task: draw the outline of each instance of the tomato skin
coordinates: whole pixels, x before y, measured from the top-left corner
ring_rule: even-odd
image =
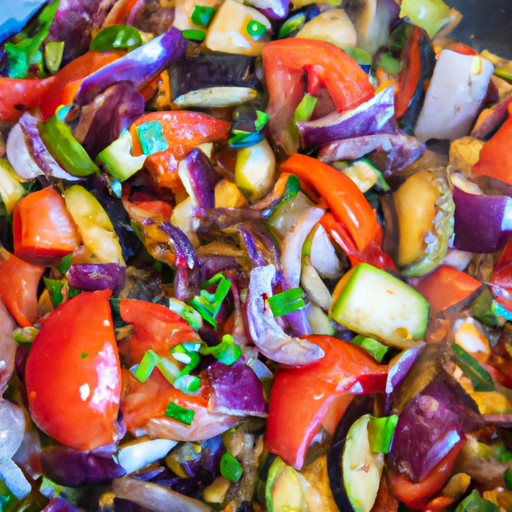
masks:
[[[29,352],[25,375],[29,407],[33,419],[42,430],[64,445],[77,450],[90,450],[115,442],[117,435],[116,427],[121,391],[121,372],[109,301],[111,290],[85,292],[62,304],[47,317]]]
[[[288,464],[298,469],[302,467],[306,450],[324,418],[328,415],[330,407],[337,405],[338,396],[350,394],[364,394],[384,391],[388,366],[380,365],[360,347],[330,336],[311,335],[304,338],[318,345],[325,351],[325,356],[320,360],[302,368],[283,369],[277,375],[271,390],[266,435],[267,448],[270,452],[278,455]]]
[[[68,211],[64,199],[52,186],[44,189],[27,195],[17,203],[13,213],[13,230],[15,255],[20,258],[33,264],[44,266],[56,264],[65,256],[72,253],[78,248],[80,241],[80,236]]]
[[[458,455],[463,446],[465,441],[462,440],[454,446],[451,450],[432,470],[427,477],[420,482],[414,483],[409,480],[404,476],[398,474],[393,471],[388,472],[389,479],[389,483],[395,496],[408,507],[414,510],[423,510],[430,497],[441,489],[450,475],[454,467]]]
[[[33,265],[22,260],[11,254],[0,265],[0,297],[9,311],[21,327],[28,327],[34,324],[38,318],[38,312],[37,291],[40,280],[45,270],[44,267]]]

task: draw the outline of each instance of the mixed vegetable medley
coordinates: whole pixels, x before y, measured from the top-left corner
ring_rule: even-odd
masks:
[[[301,512],[512,511],[512,62],[450,39],[449,32],[463,17],[440,0],[245,0],[17,0],[6,5],[0,37],[0,511]]]

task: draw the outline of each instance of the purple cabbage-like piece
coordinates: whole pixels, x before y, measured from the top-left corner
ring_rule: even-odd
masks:
[[[113,84],[122,81],[129,81],[137,90],[149,82],[170,64],[181,57],[187,49],[187,41],[175,27],[171,27],[168,31],[134,50],[123,57],[105,66],[84,79],[75,97],[75,102],[81,105],[89,103],[96,96]]]
[[[393,464],[407,471],[414,482],[421,481],[448,453],[458,442],[464,439],[466,434],[485,426],[485,419],[481,416],[475,403],[458,383],[453,378],[445,376],[432,382],[419,394],[414,397],[406,406],[400,415],[395,432],[391,451]]]
[[[207,209],[215,207],[215,199],[214,190],[217,183],[221,180],[221,176],[214,167],[208,157],[199,149],[192,149],[179,164],[179,175],[187,190],[195,200],[198,207]]]
[[[321,147],[319,154],[319,159],[324,162],[329,163],[340,160],[353,160],[364,156],[373,152],[370,158],[377,167],[387,175],[393,171],[400,171],[420,157],[426,149],[425,144],[418,141],[415,137],[401,133],[395,133],[393,134],[382,134],[370,135],[337,141],[328,144]]]
[[[264,397],[262,383],[253,370],[239,359],[239,360],[230,367],[220,362],[216,362],[209,366],[206,372],[208,385],[211,387],[212,391],[210,398],[209,408],[215,412],[239,416],[255,416],[266,417],[266,405]]]
[[[99,264],[72,264],[68,273],[68,280],[70,285],[78,290],[91,291],[109,289],[117,294],[124,284],[126,275],[126,267],[113,263],[103,263]]]
[[[356,109],[341,113],[335,112],[314,121],[301,121],[297,122],[302,147],[321,145],[340,140],[382,133],[394,133],[394,85],[391,85],[369,100],[360,105]]]
[[[70,487],[75,487],[82,484],[105,482],[124,475],[125,471],[122,467],[113,460],[112,455],[103,454],[101,455],[89,452],[76,451],[65,447],[58,446],[45,449],[41,454],[41,464],[45,475],[57,484]]]
[[[90,103],[82,107],[78,124],[73,134],[82,144],[90,156],[94,158],[104,149],[118,138],[122,131],[127,128],[144,113],[145,103],[143,96],[135,90],[129,82],[120,82],[111,86],[98,96]]]
[[[24,141],[32,158],[37,165],[46,176],[52,176],[56,178],[63,179],[70,181],[76,181],[80,179],[70,174],[62,168],[50,153],[46,147],[39,133],[37,126],[40,121],[37,117],[27,112],[25,112],[21,117],[19,121],[19,125],[24,136]]]
[[[453,246],[457,249],[477,253],[490,253],[502,250],[506,244],[512,233],[512,198],[507,196],[493,196],[469,194],[454,186],[453,193],[453,199],[455,204],[454,223],[455,238]]]
[[[62,497],[57,497],[51,499],[47,506],[43,510],[43,512],[77,512],[81,509],[77,509]]]
[[[91,42],[93,30],[101,27],[109,12],[115,4],[117,0],[60,0],[54,19],[51,25],[49,34],[48,41],[65,41],[64,52],[62,62],[63,66],[87,51]]]

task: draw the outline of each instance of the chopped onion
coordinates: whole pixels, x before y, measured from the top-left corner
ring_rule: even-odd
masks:
[[[143,440],[125,445],[119,447],[118,458],[119,463],[128,474],[135,472],[156,461],[165,457],[173,447],[177,445],[177,441],[162,439],[155,439],[151,440]]]

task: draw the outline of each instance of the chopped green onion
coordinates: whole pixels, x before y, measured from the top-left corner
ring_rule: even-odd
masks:
[[[202,346],[202,342],[185,342],[187,343],[182,343],[183,348],[188,352],[199,352]]]
[[[223,455],[220,462],[220,469],[221,475],[227,479],[232,482],[238,482],[242,474],[243,470],[240,464],[235,457],[230,454],[226,452]]]
[[[50,74],[55,74],[59,69],[62,61],[65,44],[63,41],[49,41],[45,44],[44,53],[44,59],[45,65]]]
[[[217,329],[217,323],[215,318],[221,308],[222,304],[230,289],[231,283],[222,273],[218,273],[208,281],[202,284],[202,288],[209,287],[218,282],[214,295],[202,289],[200,295],[193,298],[191,304],[201,317],[212,325]]]
[[[188,305],[178,300],[179,299],[169,298],[168,303],[168,309],[175,312],[179,315],[191,325],[191,327],[197,330],[202,326],[201,317],[198,312]]]
[[[342,50],[358,64],[361,65],[368,66],[372,64],[372,56],[367,52],[361,49],[357,48],[345,48]]]
[[[109,26],[97,33],[95,37],[92,39],[89,50],[102,53],[117,49],[126,49],[130,50],[134,49],[142,44],[142,39],[139,32],[134,27],[120,24],[121,25],[113,25]]]
[[[151,121],[137,126],[137,133],[143,154],[147,156],[167,149],[168,145],[163,133],[163,127],[159,121]]]
[[[245,132],[241,131],[229,139],[229,143],[232,148],[243,148],[252,146],[257,144],[262,141],[264,137],[261,133],[257,132]]]
[[[454,361],[461,369],[465,377],[467,377],[471,382],[475,391],[491,392],[495,390],[495,384],[490,374],[479,364],[477,360],[468,353],[457,344],[452,344],[451,347],[455,354]]]
[[[200,379],[196,376],[187,375],[183,375],[178,377],[175,381],[173,385],[177,389],[188,395],[194,394],[200,389],[201,383]]]
[[[194,417],[195,411],[188,409],[182,407],[170,401],[165,412],[165,416],[176,420],[189,426],[192,422]]]
[[[382,453],[386,454],[389,453],[394,434],[398,420],[398,415],[390,415],[392,416],[378,418],[371,416],[368,425],[368,438],[372,452],[377,453]]]
[[[186,365],[180,373],[180,376],[187,375],[199,364],[200,358],[197,352],[188,352],[182,344],[172,347],[171,352],[173,358],[182,363]]]
[[[306,305],[303,299],[303,292],[301,288],[293,288],[270,297],[267,300],[274,317],[279,317],[298,310]]]
[[[508,63],[502,66],[497,67],[494,72],[494,75],[509,81],[512,81],[512,63]]]
[[[134,367],[130,369],[135,377],[141,382],[145,382],[150,376],[155,367],[161,358],[152,350],[148,350],[144,355],[140,363]]]
[[[257,132],[260,132],[269,120],[269,115],[265,112],[256,109],[256,113],[257,117],[255,123],[255,127]]]
[[[200,350],[200,355],[212,355],[219,361],[229,366],[235,363],[241,357],[241,349],[234,342],[233,336],[229,335],[224,335],[220,344],[212,347],[203,346]]]
[[[13,332],[13,339],[19,344],[32,343],[37,335],[39,331],[36,327],[30,326],[31,327],[20,328],[16,328]]]
[[[471,308],[471,315],[482,324],[493,327],[500,327],[507,321],[493,312],[493,297],[491,291],[486,287],[473,302]]]
[[[85,352],[82,352],[80,355],[80,359],[85,360],[88,356],[89,358],[89,354]]]
[[[60,305],[63,302],[64,298],[62,290],[67,283],[65,279],[59,280],[51,279],[44,277],[43,278],[44,283],[50,295],[53,306],[56,307]]]
[[[351,342],[361,347],[369,353],[379,362],[381,362],[383,357],[388,352],[388,347],[382,344],[375,339],[366,337],[362,335],[357,335]]]
[[[261,23],[253,19],[247,24],[247,31],[250,36],[256,41],[260,40],[264,35],[266,31],[266,26]]]
[[[492,502],[481,497],[480,493],[476,489],[460,503],[454,512],[499,512],[500,508]]]
[[[305,13],[300,13],[291,17],[287,20],[285,22],[281,27],[276,38],[281,39],[290,36],[293,32],[297,31],[302,28],[306,21],[306,17]]]
[[[294,127],[298,121],[308,121],[312,114],[317,102],[317,98],[309,94],[305,94],[305,95],[297,107],[293,115],[292,123]]]
[[[206,32],[203,30],[194,29],[190,29],[188,30],[184,30],[182,31],[182,35],[185,39],[200,42],[204,40],[206,36]]]
[[[160,357],[156,365],[158,369],[166,379],[168,382],[174,385],[174,383],[179,376],[181,371],[176,364],[175,364],[170,360],[166,358]]]
[[[64,257],[63,257],[60,264],[55,266],[56,269],[63,275],[68,271],[71,265],[71,259],[72,255],[70,254]]]
[[[512,471],[506,471],[503,475],[506,485],[508,489],[508,490],[512,490]]]
[[[216,8],[212,7],[197,5],[195,5],[191,18],[192,21],[195,25],[207,27],[210,23],[212,19],[216,12]]]
[[[374,168],[374,170],[377,175],[377,181],[375,186],[379,191],[383,191],[386,192],[390,190],[390,186],[387,183],[382,174],[378,169]]]

